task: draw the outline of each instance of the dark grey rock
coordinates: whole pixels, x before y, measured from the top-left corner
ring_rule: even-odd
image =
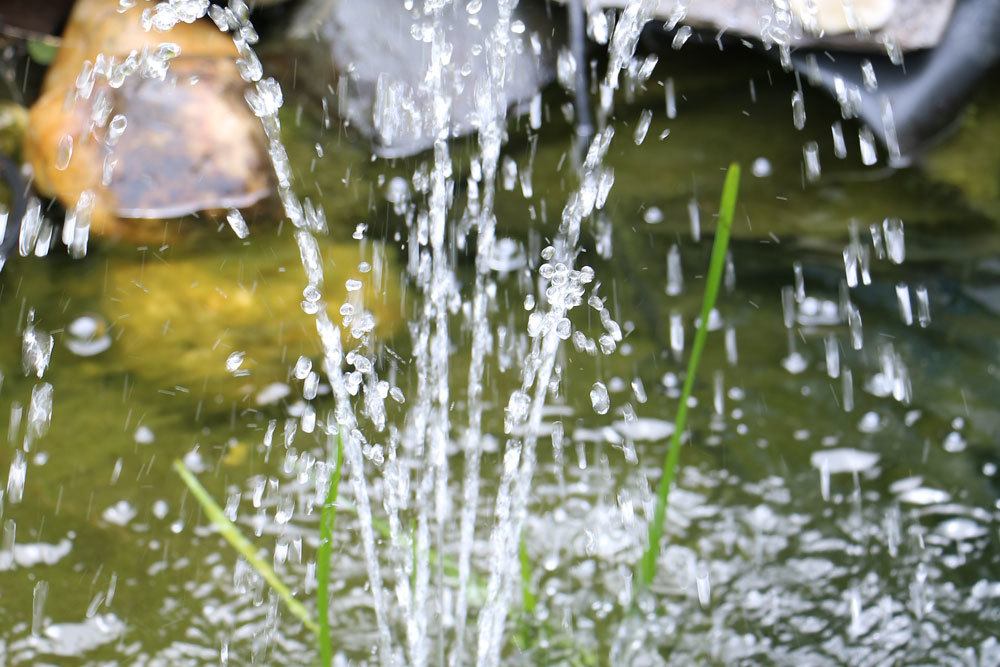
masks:
[[[896,44],[903,51],[930,48],[940,42],[956,0],[893,0],[889,18],[881,27],[866,34],[828,34],[817,36],[808,32],[796,18],[792,19],[787,35],[790,45],[855,50],[884,50],[886,41]],[[771,0],[689,0],[682,23],[693,27],[720,30],[768,42],[777,23],[775,3]],[[660,20],[669,21],[679,0],[657,0],[655,15]],[[622,7],[628,0],[593,0],[591,7]]]
[[[418,39],[432,19],[422,14],[423,1],[411,2],[415,9],[407,9],[403,0],[367,0],[363,1],[315,0],[305,3],[293,21],[292,37],[307,38],[314,35],[329,46],[334,65],[342,77],[337,91],[340,115],[373,141],[377,155],[392,157],[416,153],[433,145],[432,93],[424,83],[430,63],[431,43]],[[475,3],[454,2],[444,10],[443,18],[448,40],[452,46],[453,76],[445,85],[451,96],[451,128],[453,136],[468,133],[476,128],[476,89],[484,90],[489,74],[480,53],[497,18],[497,3],[486,0],[474,14],[467,9]],[[554,30],[543,3],[521,2],[514,15],[512,25],[523,25],[524,31],[512,32],[504,95],[509,106],[528,101],[539,89],[554,78],[553,55]]]

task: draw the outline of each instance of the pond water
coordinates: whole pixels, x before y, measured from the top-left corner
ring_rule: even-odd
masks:
[[[790,100],[796,82],[770,60],[693,48],[663,58],[648,83],[615,109],[616,137],[607,158],[616,182],[605,209],[583,235],[583,256],[624,336],[611,356],[562,347],[558,385],[547,401],[524,537],[535,610],[509,613],[502,656],[511,664],[997,664],[1000,660],[999,496],[1000,360],[1000,214],[985,177],[953,167],[984,144],[996,156],[999,95],[985,90],[960,130],[922,165],[900,170],[862,166],[856,141],[843,161],[834,157],[829,136],[840,110],[819,92],[806,88],[806,129],[794,130]],[[291,371],[301,355],[320,362],[315,330],[300,308],[304,280],[293,231],[270,204],[246,213],[252,235],[238,241],[222,219],[186,219],[165,224],[162,242],[138,246],[93,239],[87,257],[13,260],[0,275],[0,471],[26,469],[22,500],[14,501],[9,480],[0,508],[0,664],[311,664],[316,658],[312,637],[214,531],[170,465],[181,457],[261,548],[300,598],[312,596],[318,516],[314,457],[325,458],[328,435],[302,432],[302,387]],[[431,156],[392,161],[372,160],[361,140],[340,128],[325,129],[317,101],[286,81],[283,125],[297,190],[323,204],[331,233],[321,239],[331,305],[345,300],[347,279],[365,279],[365,303],[376,313],[378,371],[401,389],[407,403],[387,402],[390,435],[365,432],[386,450],[367,452],[372,469],[395,446],[406,461],[405,409],[419,396],[409,329],[423,298],[406,274],[406,226],[385,195]],[[515,118],[505,150],[523,176],[505,186],[502,166],[497,201],[496,293],[489,306],[495,337],[484,370],[484,449],[470,597],[475,619],[489,572],[488,541],[502,465],[504,406],[517,386],[540,249],[553,238],[563,204],[575,185],[571,128],[561,116],[565,93],[553,87],[543,94],[546,121],[538,132]],[[731,252],[732,269],[706,349],[653,594],[634,603],[631,573],[640,556],[686,362],[676,337],[693,338],[724,170],[734,159],[745,166]],[[344,483],[334,547],[331,627],[338,660],[375,663],[379,636],[352,485]],[[55,341],[45,380],[55,389],[50,428],[19,454],[36,377],[22,373],[22,347],[29,314]],[[870,283],[849,290],[862,319],[864,346],[858,351],[839,313],[851,228],[871,254]],[[459,308],[450,317],[451,424],[466,424],[470,314]],[[905,261],[878,260],[869,227],[897,218],[904,222]],[[461,505],[463,458],[457,436],[448,448],[452,505]],[[814,183],[805,178],[802,146],[818,141],[823,175]],[[474,252],[451,247],[461,285],[475,281]],[[474,142],[453,140],[457,184],[464,183]],[[604,330],[596,310],[581,307],[573,324],[595,339]],[[377,518],[391,488],[383,475],[371,473],[368,488]],[[400,645],[407,621],[391,592],[389,625]],[[599,380],[609,391],[606,415],[594,411],[590,392]],[[663,99],[667,80],[677,94],[677,118],[667,119]],[[430,637],[452,633],[453,617],[430,618]],[[914,323],[902,319],[897,285],[910,294]],[[333,408],[327,385],[312,402],[320,417]],[[653,116],[641,146],[631,139],[647,108]],[[447,558],[458,559],[457,521],[444,541]],[[917,288],[927,293],[930,320],[921,327]],[[383,574],[390,591],[397,577],[383,553]],[[667,279],[670,261],[679,261],[681,281]],[[691,237],[694,210],[705,238]],[[562,446],[551,447],[548,433],[562,431]],[[417,508],[400,517],[406,532]]]

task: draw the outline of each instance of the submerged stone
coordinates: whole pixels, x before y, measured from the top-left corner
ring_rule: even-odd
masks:
[[[189,256],[163,261],[112,266],[101,308],[120,331],[111,350],[120,366],[151,384],[179,395],[206,396],[245,400],[264,407],[278,402],[288,394],[289,367],[300,354],[317,361],[322,357],[314,318],[305,313],[301,295],[302,276],[295,247],[288,239],[256,244],[236,261],[218,263],[211,255]],[[353,268],[373,252],[350,245],[323,244],[322,251],[327,283],[317,307],[325,307],[332,321],[341,324],[344,349],[351,350],[360,342],[352,336],[355,322],[340,313],[344,302],[353,304],[354,319],[361,318],[361,310],[372,313],[380,341],[389,339],[400,323],[401,308],[397,280],[398,272],[388,252],[382,259],[382,274],[363,274]],[[349,278],[362,279],[362,289],[349,294],[345,285]]]

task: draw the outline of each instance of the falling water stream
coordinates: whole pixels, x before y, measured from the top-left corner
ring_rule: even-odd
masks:
[[[669,55],[636,55],[641,32],[657,2],[633,0],[616,16],[591,11],[588,32],[609,51],[592,86],[597,131],[581,139],[567,91],[556,87],[524,102],[527,116],[509,113],[513,53],[535,47],[510,0],[479,16],[481,2],[413,1],[412,37],[427,46],[427,73],[417,88],[380,78],[374,124],[384,132],[420,130],[433,139],[429,152],[412,160],[376,160],[266,71],[246,5],[172,0],[128,11],[166,43],[136,59],[90,67],[77,82],[77,100],[106,132],[106,180],[113,177],[115,143],[133,128],[92,91],[95,79],[167,78],[172,26],[206,16],[234,37],[249,104],[265,133],[285,226],[234,208],[215,229],[193,229],[157,247],[105,246],[89,237],[91,194],[68,213],[60,235],[73,258],[14,262],[0,273],[0,400],[7,408],[6,483],[0,503],[0,663],[310,664],[314,641],[249,565],[227,549],[169,469],[176,457],[198,475],[301,599],[315,595],[318,522],[338,432],[345,443],[345,486],[335,539],[331,612],[337,664],[612,664],[997,662],[998,544],[996,302],[996,221],[952,193],[923,188],[927,175],[912,169],[871,177],[873,141],[838,104],[814,99],[780,69],[788,54],[779,12],[763,16],[780,56],[773,63],[733,64],[716,54],[684,59],[688,33],[678,32]],[[632,576],[641,554],[698,307],[724,165],[741,159],[748,172],[721,298],[713,319],[652,594],[638,595]],[[36,200],[22,222],[20,255],[46,255],[56,228]],[[481,75],[468,78],[447,26],[456,15],[477,26]],[[474,94],[473,139],[456,139],[453,100],[466,87]],[[573,91],[574,64],[564,50],[557,66],[562,87]],[[842,134],[860,137],[848,155]]]

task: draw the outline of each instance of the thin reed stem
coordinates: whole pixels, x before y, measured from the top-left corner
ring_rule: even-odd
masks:
[[[257,555],[257,551],[249,540],[242,533],[237,526],[226,517],[223,511],[190,470],[179,460],[175,460],[173,466],[202,508],[208,518],[227,542],[243,556],[247,561],[277,593],[291,613],[300,620],[312,632],[318,634],[320,630],[319,626],[302,603],[294,598],[289,588],[283,583],[270,565]]]
[[[709,316],[715,305],[725,266],[726,257],[739,186],[740,166],[734,163],[729,166],[722,193],[718,223],[714,241],[699,322],[687,367],[685,379],[676,415],[675,426],[663,464],[658,488],[657,503],[652,520],[649,525],[647,547],[641,561],[637,579],[639,589],[648,589],[655,575],[668,502],[669,493],[677,471],[682,437],[685,431],[689,403],[708,331]]]
[[[320,526],[320,540],[317,556],[317,583],[316,600],[319,625],[318,647],[322,666],[329,667],[332,663],[332,643],[329,619],[329,588],[334,529],[336,516],[336,506],[342,474],[343,460],[343,441],[341,435],[338,431],[336,442],[335,467],[332,474],[321,513]]]

